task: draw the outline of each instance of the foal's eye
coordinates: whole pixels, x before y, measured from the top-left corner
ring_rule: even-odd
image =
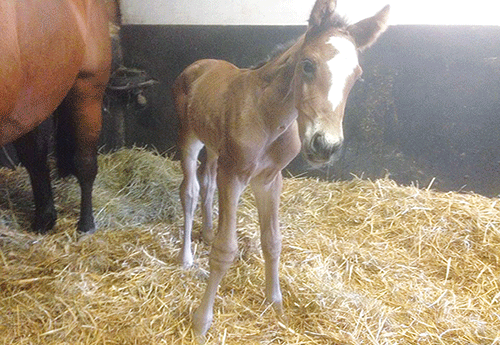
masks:
[[[315,74],[316,68],[315,64],[310,60],[307,59],[302,62],[302,67],[303,71],[306,75],[310,75],[311,76]]]

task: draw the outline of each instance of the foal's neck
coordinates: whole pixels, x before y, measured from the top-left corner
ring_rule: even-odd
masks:
[[[297,61],[298,50],[301,44],[301,38],[300,40],[278,57],[270,61],[257,70],[255,72],[260,82],[262,90],[258,105],[261,114],[264,118],[265,123],[273,130],[278,128],[287,127],[294,121],[297,115],[294,99],[294,74]]]

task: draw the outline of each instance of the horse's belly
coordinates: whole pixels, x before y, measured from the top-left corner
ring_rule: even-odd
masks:
[[[0,145],[13,141],[34,128],[50,115],[62,101],[73,85],[79,72],[85,50],[83,39],[76,22],[69,8],[58,2],[47,1],[42,3],[31,3],[19,1],[15,10],[15,15],[10,14],[16,21],[11,31],[17,29],[15,45],[11,40],[6,50],[2,50],[0,80],[0,125]],[[6,40],[0,43],[2,47],[6,44]],[[0,14],[0,21],[4,17]]]

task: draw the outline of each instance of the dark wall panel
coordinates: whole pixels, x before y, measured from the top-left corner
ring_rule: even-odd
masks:
[[[296,38],[305,31],[305,27],[262,27],[254,28],[234,26],[149,26],[134,25],[121,28],[121,41],[126,66],[145,70],[151,76],[161,83],[148,91],[146,95],[149,101],[149,106],[133,118],[129,118],[127,137],[127,143],[152,144],[161,151],[168,150],[174,145],[176,137],[176,123],[170,91],[173,82],[183,69],[196,60],[207,58],[223,59],[231,62],[241,67],[248,67],[265,58],[275,47],[279,43],[285,43]]]

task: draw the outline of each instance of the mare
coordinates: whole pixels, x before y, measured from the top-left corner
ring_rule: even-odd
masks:
[[[92,189],[97,170],[97,144],[101,127],[101,110],[103,95],[108,81],[111,63],[111,49],[108,26],[107,13],[102,0],[47,0],[41,1],[19,0],[0,1],[0,19],[1,25],[0,52],[0,146],[13,142],[21,162],[28,170],[33,190],[35,209],[33,229],[42,234],[53,228],[56,217],[50,181],[50,171],[47,163],[48,143],[51,130],[39,125],[56,112],[56,150],[59,172],[62,176],[72,174],[76,176],[81,189],[81,205],[78,231],[92,233],[96,228],[92,211]]]
[[[282,298],[278,274],[281,239],[278,217],[279,200],[282,187],[282,169],[302,150],[305,157],[312,165],[323,165],[335,159],[339,154],[343,138],[342,124],[346,100],[351,88],[362,72],[358,62],[358,53],[371,45],[386,28],[389,9],[388,5],[374,16],[349,25],[335,13],[336,0],[317,0],[311,12],[307,31],[286,51],[256,69],[240,69],[228,62],[217,60],[200,60],[187,67],[174,82],[173,95],[180,124],[179,146],[184,177],[180,194],[184,212],[184,236],[180,259],[185,267],[192,265],[191,238],[192,224],[200,187],[196,173],[198,153],[205,145],[207,154],[199,169],[202,195],[203,238],[212,243],[209,263],[210,273],[204,295],[193,316],[193,328],[197,337],[203,337],[210,327],[213,316],[213,305],[219,283],[229,268],[237,252],[236,215],[238,200],[245,187],[250,184],[255,196],[261,231],[261,244],[265,261],[266,297],[278,313],[282,313]],[[216,185],[219,193],[219,211],[218,232],[213,236],[211,208]]]

